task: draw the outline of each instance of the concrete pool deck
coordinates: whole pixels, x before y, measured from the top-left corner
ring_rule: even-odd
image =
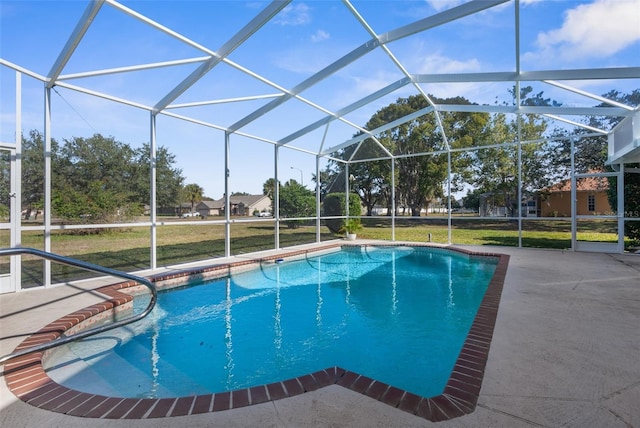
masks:
[[[0,426],[13,427],[55,426],[65,427],[262,426],[268,427],[343,426],[381,427],[460,426],[512,426],[640,427],[640,310],[640,255],[619,255],[495,247],[461,247],[469,250],[507,254],[511,256],[477,409],[469,415],[435,424],[337,385],[333,385],[290,398],[227,411],[180,417],[139,420],[112,420],[80,418],[38,409],[17,399],[8,389],[4,381],[0,382]],[[48,289],[1,295],[0,353],[7,354],[30,333],[65,314],[97,302],[99,298],[86,293],[68,300],[66,296],[78,293],[77,286],[60,286]],[[27,313],[24,308],[38,308]]]

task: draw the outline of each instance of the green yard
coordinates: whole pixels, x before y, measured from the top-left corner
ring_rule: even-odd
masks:
[[[52,252],[119,270],[132,271],[147,269],[150,265],[150,234],[148,226],[136,228],[114,229],[99,233],[88,234],[70,230],[52,232]],[[163,266],[223,257],[225,248],[223,224],[183,224],[178,221],[157,228],[157,258],[159,266]],[[452,223],[452,243],[464,245],[483,245],[518,246],[518,221],[505,219],[495,220],[460,218],[453,218]],[[571,248],[570,222],[563,220],[553,221],[523,220],[522,243],[524,247],[559,249]],[[233,223],[231,227],[231,253],[236,255],[275,248],[274,221],[259,222]],[[447,220],[422,218],[396,218],[395,241],[448,243]],[[615,242],[617,238],[612,221],[605,220],[580,223],[578,239],[588,241]],[[316,242],[314,221],[295,229],[289,229],[283,224],[280,229],[280,247]],[[363,229],[358,232],[358,238],[391,240],[391,219],[363,218]],[[23,288],[42,284],[43,261],[25,257],[23,263]],[[52,264],[53,282],[58,282],[87,277],[90,273],[59,264]],[[23,246],[43,249],[43,233],[39,231],[24,231],[22,237]],[[323,226],[321,230],[321,241],[341,238]]]

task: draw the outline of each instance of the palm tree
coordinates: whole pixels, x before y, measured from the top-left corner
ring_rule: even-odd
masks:
[[[191,202],[191,212],[194,212],[194,208],[195,204],[201,201],[203,196],[204,191],[202,187],[194,183],[190,184],[184,185],[183,192],[184,196],[186,200]]]
[[[273,200],[275,196],[275,192],[276,182],[274,178],[268,178],[263,185],[263,195],[268,196],[273,202]]]

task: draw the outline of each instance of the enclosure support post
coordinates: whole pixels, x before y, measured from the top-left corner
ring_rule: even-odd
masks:
[[[350,193],[350,183],[349,176],[350,174],[349,169],[349,165],[348,161],[345,165],[345,210],[346,218],[348,221],[349,217]]]
[[[51,142],[51,88],[45,85],[44,120],[45,120],[44,127],[45,140],[44,143],[44,199],[44,251],[51,252],[51,215],[52,193],[51,185],[52,177],[51,154],[52,149]],[[51,260],[44,260],[44,275],[43,279],[45,287],[51,285]]]
[[[277,144],[274,148],[274,202],[273,200],[274,207],[275,233],[275,249],[278,250],[280,249],[280,226],[279,193],[280,195],[279,188],[278,169],[279,147]]]
[[[447,185],[448,205],[447,210],[448,208],[448,244],[452,244],[452,221],[451,190],[451,152],[449,149],[447,152],[447,166],[448,172],[447,170],[448,178]]]
[[[517,130],[518,134],[517,139],[517,155],[518,163],[517,172],[518,176],[517,180],[518,186],[517,192],[518,208],[518,248],[522,248],[522,206],[523,202],[522,187],[522,147],[521,128],[521,124],[522,116],[518,113],[517,120]]]
[[[571,247],[572,251],[577,251],[577,217],[576,200],[577,196],[576,185],[577,184],[575,174],[575,141],[571,138],[570,145],[570,159],[571,169],[570,173],[571,189]]]
[[[519,111],[521,106],[521,86],[519,81],[517,80],[515,88],[516,105],[519,113],[516,115],[517,133],[516,141],[517,143],[517,184],[518,186],[516,194],[518,208],[517,212],[518,216],[517,218],[518,224],[518,248],[522,248],[522,170],[521,166],[522,154],[522,116]],[[516,42],[516,51],[519,51],[519,38]],[[519,15],[516,10],[516,19],[519,19]],[[520,66],[518,61],[518,67]]]
[[[150,118],[150,190],[150,218],[151,222],[150,237],[150,259],[151,269],[154,270],[157,268],[157,211],[157,199],[156,195],[157,189],[156,182],[157,152],[156,129],[156,115],[151,111]]]
[[[617,178],[617,214],[618,222],[617,226],[618,234],[618,253],[624,253],[625,220],[625,203],[624,199],[625,195],[624,188],[624,174],[625,168],[622,162],[619,166]]]
[[[10,237],[10,245],[13,249],[22,245],[21,234],[21,212],[22,190],[22,85],[22,73],[16,70],[16,105],[15,112],[16,116],[15,125],[15,162],[11,162],[11,185],[10,192],[13,196],[10,203],[10,220],[11,224]],[[21,256],[12,256],[10,259],[10,272],[13,277],[11,287],[12,291],[17,291],[21,289]]]
[[[395,235],[395,219],[396,215],[395,194],[395,162],[394,158],[391,158],[391,206],[392,210],[391,217],[391,228],[392,226],[391,240],[394,241],[396,240]]]
[[[316,155],[316,216],[316,243],[321,243],[321,234],[320,230],[321,226],[321,222],[320,218],[321,214],[321,205],[320,201],[321,195],[320,190],[321,186],[320,167],[320,156]]]
[[[229,168],[230,164],[230,136],[229,132],[225,132],[224,136],[225,140],[225,170],[224,187],[225,191],[224,194],[225,202],[224,200],[225,212],[225,257],[231,257],[230,234],[230,207],[229,184],[229,180],[230,172]]]
[[[518,149],[517,153],[518,159],[518,190],[517,194],[518,202],[518,248],[522,248],[522,170],[521,166],[522,154],[521,148],[522,138],[522,126],[521,128],[522,115],[518,112],[517,119],[517,135]],[[516,71],[519,76],[521,71],[520,56],[520,5],[516,2],[514,21],[515,19],[515,49]],[[521,85],[520,81],[516,81],[515,91],[516,99],[516,104],[519,112],[521,104]]]

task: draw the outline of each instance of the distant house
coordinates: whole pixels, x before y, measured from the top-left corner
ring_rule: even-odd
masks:
[[[609,184],[606,177],[588,177],[577,179],[576,198],[576,215],[588,215],[603,214],[612,212],[608,199],[607,193],[609,188]],[[556,216],[567,217],[571,216],[571,180],[564,180],[539,192],[539,199],[540,215],[543,217],[552,217]]]
[[[221,212],[223,212],[223,207],[221,210],[221,205],[224,206],[224,199],[222,202],[215,200],[205,200],[200,202],[196,206],[196,211],[202,216],[214,216],[221,215]]]
[[[183,214],[191,212],[192,208],[192,206],[191,202],[185,202],[175,207],[175,214],[179,216],[183,215]]]
[[[262,195],[239,195],[230,197],[230,215],[235,216],[249,216],[256,212],[271,211],[271,200],[268,196]],[[202,201],[196,205],[196,210],[202,217],[211,216],[221,216],[225,214],[225,200],[224,197],[218,200],[208,201]]]

